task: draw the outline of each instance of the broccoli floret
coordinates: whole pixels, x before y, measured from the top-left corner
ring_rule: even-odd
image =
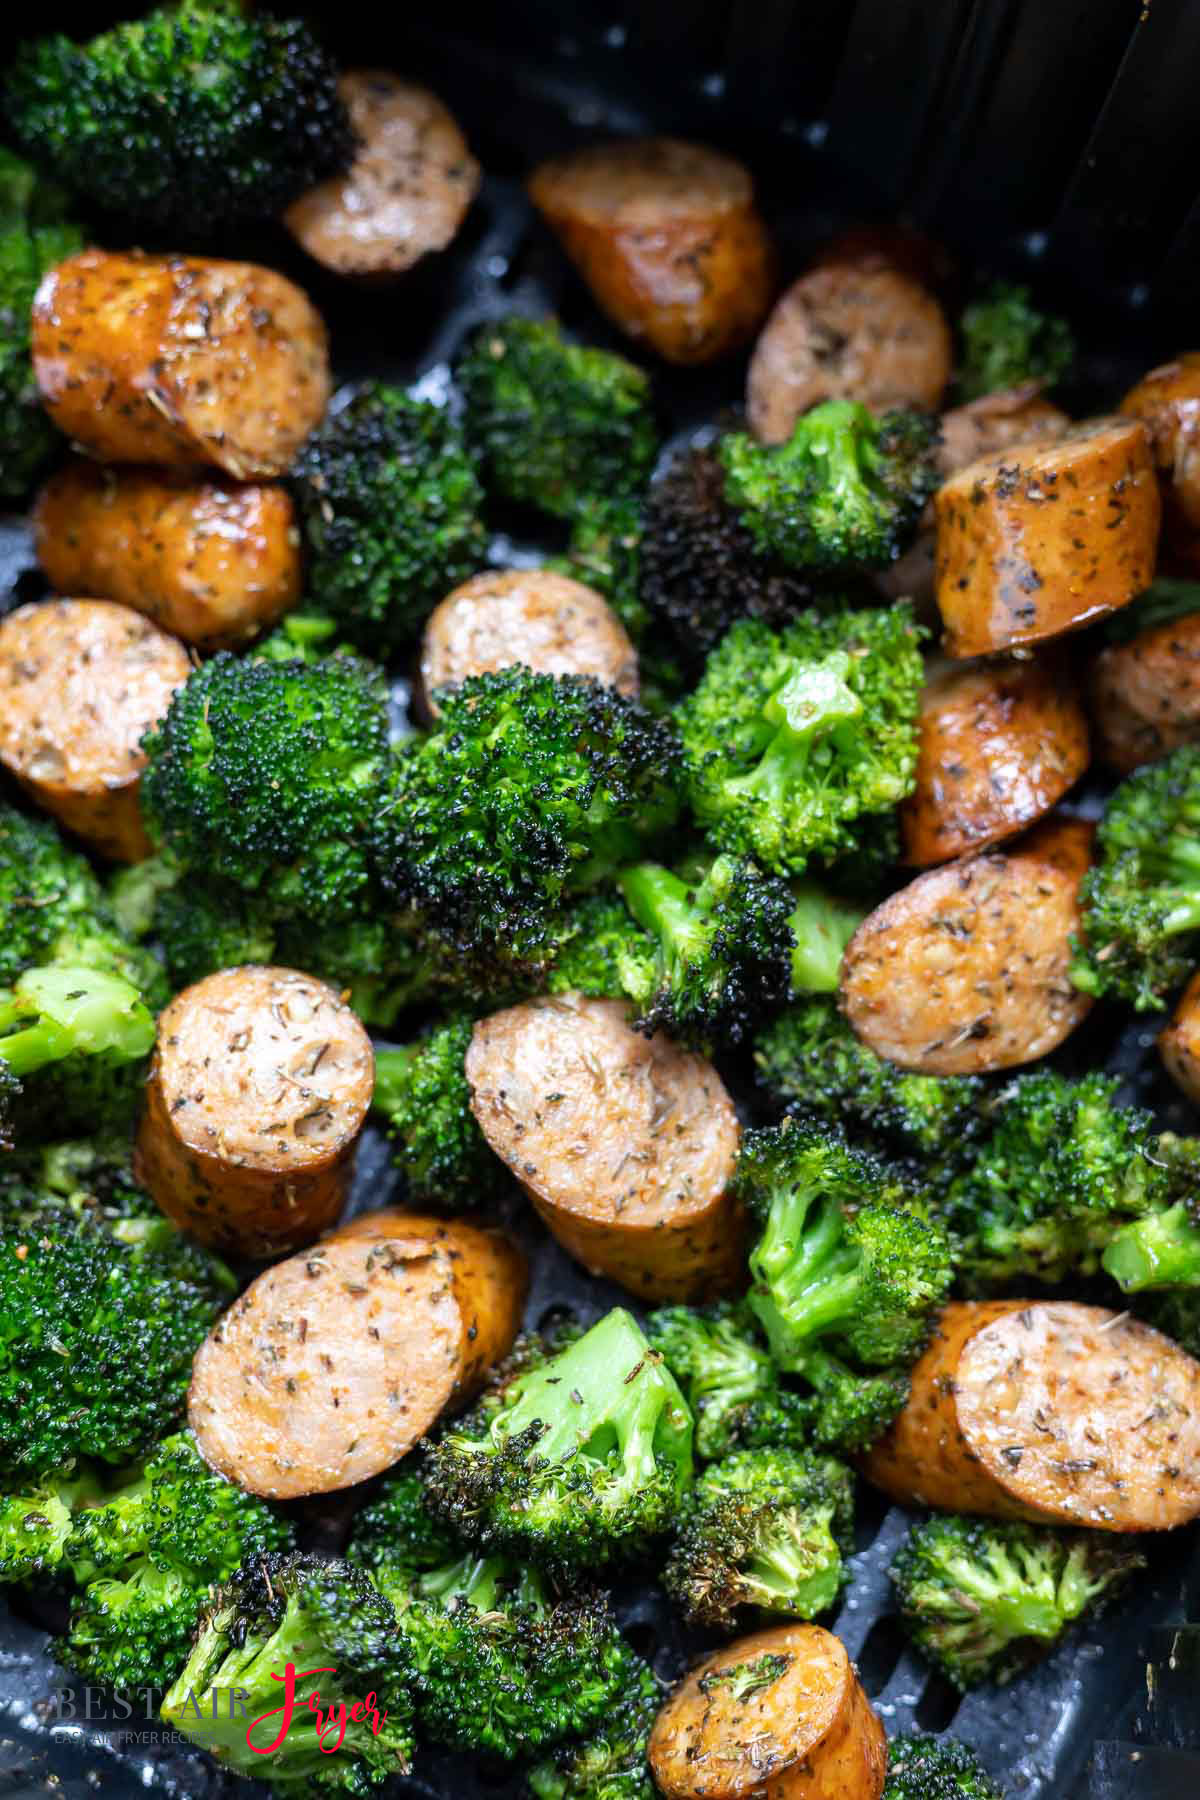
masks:
[[[69,961],[27,969],[9,989],[0,989],[0,1062],[21,1087],[12,1109],[23,1141],[65,1130],[130,1128],[143,1079],[145,1063],[155,1039],[155,1019],[136,987],[120,977]]]
[[[698,820],[722,849],[754,857],[767,870],[800,874],[812,860],[831,862],[856,852],[867,817],[893,809],[913,785],[916,764],[918,699],[922,677],[918,632],[906,607],[885,610],[803,615],[777,633],[756,620],[737,623],[709,658],[697,689],[677,709],[688,793]]]
[[[477,1547],[527,1557],[563,1575],[642,1553],[653,1538],[670,1528],[692,1474],[692,1418],[677,1384],[628,1311],[617,1307],[563,1351],[518,1376],[497,1396],[448,1428],[427,1449],[424,1476],[427,1500],[434,1511]]]
[[[491,1151],[474,1117],[464,1064],[475,1023],[467,1016],[450,1018],[412,1045],[377,1050],[373,1106],[386,1120],[395,1163],[403,1173],[412,1204],[453,1211],[480,1206],[510,1185],[505,1166]]]
[[[563,1747],[551,1758],[534,1766],[528,1778],[533,1800],[654,1800],[658,1792],[648,1768],[647,1751],[649,1737],[664,1699],[663,1689],[649,1666],[636,1658],[622,1693],[606,1709],[603,1726],[582,1742]]]
[[[830,571],[884,567],[896,560],[912,539],[924,505],[939,484],[935,455],[939,434],[934,417],[902,409],[875,416],[860,402],[832,399],[800,416],[787,443],[770,447],[745,434],[731,434],[720,440],[719,454],[726,473],[726,495],[760,552],[795,568]]]
[[[0,971],[0,982],[9,983],[32,965],[55,960],[58,941],[95,932],[99,927],[112,924],[102,887],[90,865],[79,852],[68,846],[51,820],[28,817],[10,806],[0,804]]]
[[[262,662],[221,652],[193,673],[143,742],[149,762],[141,783],[142,806],[152,833],[183,869],[256,895],[280,918],[298,913],[313,920],[350,917],[368,882],[366,836],[380,805],[387,755],[386,695],[379,675],[348,656],[329,658],[315,664]]]
[[[336,85],[336,69],[302,22],[248,13],[233,0],[184,0],[139,20],[122,22],[82,47],[59,34],[21,46],[6,81],[4,115],[23,147],[73,189],[103,209],[176,233],[206,233],[237,223],[272,218],[301,192],[349,162],[354,140]]]
[[[888,1769],[881,1800],[1004,1800],[1002,1791],[987,1774],[972,1751],[963,1743],[949,1737],[915,1733],[891,1739],[888,1750]]]
[[[657,960],[656,940],[634,922],[623,900],[606,892],[583,896],[560,914],[553,927],[552,958],[540,984],[546,992],[559,993],[573,991],[600,998],[628,998],[641,1009],[648,1005],[655,991]]]
[[[144,1556],[132,1561],[120,1575],[99,1577],[88,1584],[72,1611],[68,1633],[54,1644],[56,1658],[88,1680],[129,1695],[167,1688],[184,1664],[208,1591],[177,1567]]]
[[[460,431],[447,410],[412,398],[402,389],[371,382],[323,424],[299,453],[292,473],[309,558],[309,582],[323,609],[352,640],[375,655],[401,649],[413,639],[437,601],[481,567],[487,542],[480,512],[483,494]]]
[[[842,1558],[852,1549],[853,1475],[833,1458],[797,1449],[739,1451],[703,1469],[685,1503],[681,1526],[663,1571],[663,1585],[680,1606],[688,1622],[732,1632],[745,1609],[754,1609],[812,1620],[835,1602],[845,1577]]]
[[[277,930],[272,899],[227,883],[188,877],[157,895],[153,926],[174,986],[179,990],[216,971],[248,964],[272,964],[276,959]]]
[[[636,646],[641,646],[650,624],[650,616],[640,594],[641,575],[642,503],[638,496],[619,494],[614,497],[598,496],[581,501],[573,517],[566,556],[550,564],[604,595]]]
[[[357,1794],[409,1769],[412,1751],[411,1655],[392,1608],[360,1569],[345,1561],[326,1561],[310,1554],[268,1554],[250,1559],[212,1602],[201,1622],[188,1662],[162,1703],[162,1718],[239,1776],[258,1777],[263,1773],[262,1755],[279,1736],[283,1693],[279,1676],[290,1662],[300,1671],[337,1674],[298,1686],[298,1704],[285,1740],[272,1750],[269,1779],[273,1788],[284,1792],[345,1791]],[[321,1722],[303,1703],[304,1692],[317,1687],[336,1715]],[[376,1717],[350,1704],[373,1694]],[[344,1698],[347,1711],[341,1743],[336,1701]],[[242,1690],[243,1713],[227,1701],[231,1690]]]
[[[502,945],[518,957],[539,953],[552,937],[550,911],[570,892],[588,890],[637,854],[645,840],[666,833],[676,816],[678,752],[672,732],[593,677],[539,675],[517,666],[469,679],[438,697],[442,712],[437,732],[401,745],[395,758],[390,792],[377,823],[375,841],[380,873],[400,903],[415,910],[452,942],[468,948]]]
[[[980,1520],[942,1514],[915,1525],[890,1567],[903,1622],[912,1640],[961,1692],[986,1682],[1006,1683],[1062,1637],[1068,1627],[1144,1563],[1145,1558],[1100,1532],[1064,1531],[1048,1527]]]
[[[467,437],[483,458],[489,486],[501,496],[567,518],[579,515],[590,503],[638,494],[656,455],[657,435],[650,404],[650,382],[645,373],[617,354],[567,343],[556,323],[511,317],[480,329],[457,366],[457,377],[465,400]]]
[[[67,219],[64,199],[52,185],[40,179],[33,169],[6,150],[0,149],[0,498],[18,498],[27,491],[60,440],[41,403],[31,363],[31,313],[33,298],[44,272],[83,247],[81,231]]]
[[[338,642],[339,627],[335,620],[315,612],[293,613],[285,617],[265,636],[257,641],[249,652],[255,659],[282,662],[320,662],[326,655],[350,653],[350,646]]]
[[[90,1469],[84,1468],[69,1475],[51,1474],[19,1491],[0,1495],[0,1582],[14,1582],[57,1569],[64,1563],[75,1530],[77,1510],[103,1495],[101,1483]]]
[[[1032,383],[1050,387],[1067,375],[1075,358],[1075,338],[1065,319],[1034,307],[1029,287],[997,281],[966,307],[961,319],[962,357],[958,375],[958,387],[962,400],[971,401],[987,394]]]
[[[664,1360],[686,1397],[695,1419],[695,1446],[698,1457],[706,1462],[725,1455],[740,1441],[740,1429],[754,1403],[773,1401],[779,1389],[774,1364],[755,1334],[752,1319],[743,1305],[722,1302],[701,1310],[677,1304],[651,1313],[644,1324],[649,1344]]]

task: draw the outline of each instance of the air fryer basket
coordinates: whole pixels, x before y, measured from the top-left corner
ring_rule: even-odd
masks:
[[[510,310],[557,314],[592,342],[618,343],[524,202],[520,177],[537,158],[590,136],[644,130],[682,131],[739,151],[752,165],[789,274],[822,239],[851,223],[904,216],[961,254],[964,265],[1030,275],[1070,313],[1083,338],[1079,388],[1089,405],[1112,399],[1158,356],[1183,345],[1183,313],[1200,291],[1200,221],[1192,152],[1200,133],[1191,75],[1200,54],[1200,9],[1143,0],[865,0],[836,7],[741,0],[457,7],[447,30],[350,1],[310,10],[344,63],[395,67],[431,82],[458,114],[489,175],[458,244],[395,288],[357,290],[320,273],[281,235],[223,247],[285,269],[306,287],[331,324],[336,369],[344,382],[375,374],[443,394],[456,348],[476,323]],[[831,1627],[843,1638],[889,1731],[953,1728],[1021,1800],[1195,1800],[1200,1791],[1200,1626],[1200,1551],[1194,1531],[1150,1546],[1148,1572],[1110,1615],[1074,1634],[1058,1654],[1013,1686],[960,1699],[909,1650],[891,1609],[886,1569],[909,1521],[864,1489],[852,1581]],[[203,1796],[264,1791],[224,1779],[204,1757],[154,1740],[155,1724],[95,1695],[89,1720],[82,1689],[49,1658],[47,1633],[60,1624],[53,1599],[34,1594],[0,1617],[0,1796]],[[1179,1130],[1198,1123],[1159,1072],[1152,1026],[1098,1016],[1088,1027],[1088,1049]],[[590,1320],[622,1296],[589,1279],[521,1215],[533,1272],[528,1324],[564,1304]],[[517,1800],[524,1783],[505,1769],[446,1754],[422,1754],[416,1775],[388,1791],[433,1800]],[[694,1648],[653,1586],[626,1585],[616,1596],[622,1624],[664,1677],[677,1674]],[[655,371],[665,424],[683,436],[740,396],[741,364],[706,372]],[[40,592],[24,521],[0,524],[0,606]],[[395,1190],[385,1144],[371,1132],[361,1154],[352,1209],[384,1205]],[[311,1542],[337,1546],[353,1507],[339,1498],[297,1509]],[[99,29],[99,8],[50,8],[30,28]],[[560,547],[504,538],[493,547],[499,561]]]

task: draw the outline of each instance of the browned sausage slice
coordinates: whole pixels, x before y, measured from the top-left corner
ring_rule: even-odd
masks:
[[[1149,432],[1155,461],[1163,483],[1168,523],[1182,536],[1200,531],[1200,353],[1186,353],[1148,373],[1122,401],[1120,411],[1143,421]]]
[[[105,600],[66,599],[23,606],[0,621],[0,761],[49,813],[107,857],[132,863],[150,855],[151,846],[140,817],[139,786],[145,758],[139,744],[145,731],[164,716],[174,690],[185,682],[192,668],[184,647],[136,612]]]
[[[747,408],[750,425],[759,439],[772,444],[788,440],[799,416],[820,402],[842,398],[860,401],[875,410],[909,406],[934,411],[939,405],[952,369],[952,339],[938,302],[912,279],[891,267],[846,263],[816,267],[794,283],[776,304],[755,346],[748,374]]]
[[[1158,1037],[1159,1050],[1166,1069],[1182,1091],[1193,1101],[1200,1104],[1200,973],[1192,977],[1178,1003],[1171,1020]]]
[[[283,968],[252,965],[218,971],[179,993],[162,1014],[135,1154],[139,1178],[169,1218],[208,1245],[248,1257],[266,1257],[311,1241],[338,1217],[347,1196],[357,1142],[369,1109],[374,1083],[374,1052],[362,1024],[334,989],[309,975]]]
[[[657,1719],[647,1748],[654,1779],[666,1800],[878,1800],[884,1786],[887,1758],[886,1735],[861,1686],[841,1641],[816,1625],[793,1625],[759,1632],[726,1645],[699,1661],[670,1696]]]
[[[522,1183],[554,1237],[593,1273],[606,1275],[639,1296],[656,1300],[685,1300],[725,1291],[741,1279],[744,1236],[741,1212],[728,1190],[739,1141],[737,1117],[720,1077],[705,1059],[682,1050],[659,1034],[649,1039],[631,1029],[625,1007],[617,1002],[566,994],[525,1002],[477,1023],[465,1063],[474,1114],[489,1143]]]
[[[1200,1515],[1200,1365],[1167,1338],[1135,1318],[1067,1301],[952,1303],[942,1313],[934,1337],[914,1369],[910,1399],[885,1437],[862,1457],[863,1473],[896,1500],[988,1516],[1031,1519],[1124,1532],[1170,1529]]]
[[[1107,765],[1123,773],[1164,756],[1181,745],[1200,741],[1200,608],[1194,613],[1147,628],[1125,643],[1108,647],[1097,656],[1090,673],[1089,698],[1098,755]]]
[[[669,138],[612,141],[545,162],[528,182],[531,199],[558,236],[601,307],[626,334],[647,341],[664,359],[683,364],[706,362],[727,353],[750,337],[767,311],[774,283],[774,258],[766,229],[755,206],[751,176],[742,164],[710,148]]]
[[[261,1273],[219,1321],[194,1358],[188,1419],[206,1460],[229,1478],[263,1497],[284,1499],[342,1489],[387,1469],[423,1437],[446,1408],[469,1400],[490,1364],[507,1353],[516,1332],[525,1290],[525,1270],[518,1252],[502,1238],[459,1221],[448,1223],[390,1211],[372,1217]]]
[[[1161,506],[1146,430],[1138,421],[1113,417],[1079,424],[1055,443],[1028,442],[977,460],[951,477],[934,496],[937,531],[936,598],[944,622],[946,653],[963,658],[1036,642],[1079,627],[1128,603],[1150,583],[1154,570]]]
[[[1050,819],[1005,852],[986,852],[925,873],[890,897],[865,919],[846,949],[841,968],[841,1004],[856,1034],[880,1055],[902,1067],[937,1075],[976,1073],[1032,1062],[1053,1050],[1085,1016],[1091,1003],[1068,979],[1072,934],[1080,929],[1078,890],[1087,866],[1092,827],[1079,821]]]
[[[393,274],[409,269],[425,255],[443,249],[453,240],[480,186],[480,170],[453,116],[433,93],[384,70],[352,70],[341,75],[338,86],[359,144],[350,169],[303,194],[284,214],[285,225],[308,254],[334,272],[349,275]]]
[[[637,656],[627,632],[603,597],[587,586],[547,569],[483,572],[452,591],[433,611],[425,627],[420,664],[423,691],[431,713],[438,711],[430,696],[440,687],[460,684],[465,678],[520,663],[541,673],[590,675],[632,698],[638,693]]]
[[[281,475],[324,413],[331,386],[324,324],[301,289],[269,269],[246,263],[86,250],[48,271],[34,299],[32,330],[34,370],[44,403],[61,431],[102,460],[193,468],[210,463],[238,479]]]
[[[299,600],[302,580],[299,534],[290,497],[281,485],[239,484],[227,479],[197,480],[147,468],[102,466],[76,458],[55,474],[39,495],[32,515],[37,555],[49,582],[61,593],[92,593],[134,608],[188,643],[207,649],[238,646],[273,622]]]
[[[921,698],[920,735],[915,787],[899,811],[906,862],[919,867],[933,865],[1014,835],[1050,811],[1087,768],[1089,752],[1086,715],[1072,685],[1061,669],[1031,661],[1009,660],[940,666],[927,682]]]

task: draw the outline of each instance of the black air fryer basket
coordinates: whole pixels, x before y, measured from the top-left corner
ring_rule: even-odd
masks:
[[[1028,279],[1070,316],[1081,339],[1080,405],[1103,406],[1159,357],[1197,344],[1192,315],[1200,298],[1200,4],[1174,0],[689,0],[449,6],[443,28],[429,9],[343,3],[307,9],[345,65],[392,67],[432,85],[458,116],[488,178],[457,244],[394,288],[359,290],[320,273],[280,233],[225,248],[284,269],[308,289],[330,324],[338,377],[384,376],[440,393],[460,341],[479,321],[513,309],[556,314],[587,339],[623,348],[532,215],[520,183],[540,157],[596,136],[653,130],[693,136],[734,151],[750,163],[789,277],[824,238],[851,225],[902,218],[949,248],[964,266]],[[1148,1571],[1108,1616],[1074,1634],[1056,1656],[1012,1686],[961,1699],[908,1649],[890,1606],[887,1566],[908,1524],[905,1514],[864,1490],[852,1581],[831,1627],[843,1638],[889,1731],[950,1729],[974,1746],[1016,1800],[1200,1800],[1200,1623],[1200,1548],[1194,1531],[1150,1546]],[[154,1740],[154,1723],[94,1696],[89,1720],[82,1690],[51,1661],[47,1634],[62,1622],[44,1594],[0,1617],[0,1797],[174,1794],[188,1799],[265,1790],[226,1780],[202,1757]],[[1087,1055],[1103,1062],[1178,1129],[1200,1126],[1159,1073],[1152,1026],[1093,1018]],[[563,1304],[590,1320],[624,1296],[588,1279],[542,1234],[520,1221],[532,1258],[531,1326]],[[507,1770],[448,1755],[422,1755],[416,1775],[387,1791],[432,1800],[517,1800],[524,1783]],[[740,397],[742,361],[709,372],[655,371],[665,421],[683,434]],[[619,1593],[619,1615],[637,1647],[672,1677],[694,1649],[655,1589]],[[40,592],[23,521],[0,528],[0,592],[6,605]],[[88,36],[138,5],[45,8],[18,21],[22,33],[64,28]],[[369,1136],[361,1156],[353,1209],[386,1204],[394,1187],[384,1143]],[[353,1507],[336,1502],[300,1511],[312,1542],[337,1546]],[[496,554],[511,559],[540,546],[504,541]]]

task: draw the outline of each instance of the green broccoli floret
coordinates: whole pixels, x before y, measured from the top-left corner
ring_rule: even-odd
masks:
[[[67,219],[65,200],[54,186],[40,179],[33,169],[6,150],[0,149],[0,497],[11,499],[25,494],[60,440],[41,403],[31,363],[31,310],[35,292],[45,272],[83,247],[82,232]]]
[[[938,1515],[914,1526],[890,1567],[903,1621],[912,1640],[961,1692],[986,1682],[1006,1683],[1054,1644],[1077,1619],[1146,1562],[1143,1556],[1100,1532],[1064,1531],[1048,1527]]]
[[[157,897],[153,928],[175,988],[179,990],[218,970],[249,964],[270,964],[284,959],[276,955],[277,928],[272,899],[227,883],[191,877],[180,872],[179,885],[162,890]]]
[[[856,852],[868,817],[893,809],[913,785],[916,764],[918,699],[922,677],[918,631],[906,606],[885,610],[803,615],[777,633],[756,620],[737,623],[709,658],[697,689],[677,709],[688,794],[699,822],[722,849],[754,857],[767,870],[801,874],[812,860],[832,862]]]
[[[410,1201],[418,1207],[430,1206],[450,1211],[478,1207],[511,1185],[505,1166],[493,1153],[473,1115],[464,1064],[474,1027],[472,1018],[460,1016],[449,1019],[409,1046],[377,1049],[373,1106],[386,1119],[393,1159],[404,1175]]]
[[[640,596],[642,523],[642,501],[633,495],[619,494],[612,497],[601,495],[581,501],[573,517],[566,556],[550,564],[605,596],[636,646],[642,646],[650,624],[650,616]]]
[[[467,436],[483,459],[489,486],[501,496],[565,518],[576,516],[593,502],[638,494],[647,477],[658,447],[647,374],[617,354],[567,343],[555,321],[511,317],[483,327],[472,340],[455,371],[465,400]]]
[[[824,571],[881,568],[896,560],[911,540],[925,504],[940,482],[935,456],[939,435],[936,418],[900,409],[876,416],[858,402],[831,399],[800,416],[787,443],[770,447],[741,432],[722,438],[718,451],[726,473],[726,495],[760,552],[791,567]]]
[[[512,1379],[499,1394],[448,1428],[428,1447],[424,1475],[427,1500],[434,1512],[480,1549],[511,1553],[568,1576],[582,1568],[639,1555],[654,1538],[670,1528],[692,1474],[692,1418],[677,1383],[649,1345],[631,1313],[617,1307],[563,1351]]]
[[[888,1750],[888,1770],[881,1800],[1005,1800],[1002,1791],[987,1774],[973,1752],[965,1744],[949,1737],[915,1733],[891,1739]]]
[[[1076,941],[1070,976],[1076,987],[1089,994],[1120,996],[1140,1011],[1164,1007],[1171,992],[1187,979],[1200,956],[1200,747],[1184,746],[1159,762],[1138,769],[1115,788],[1098,827],[1092,862],[1081,887],[1082,941]]]
[[[852,1549],[854,1479],[849,1469],[831,1457],[795,1449],[739,1451],[705,1467],[685,1502],[681,1525],[663,1571],[663,1585],[680,1606],[687,1622],[732,1632],[746,1608],[811,1620],[829,1608],[838,1596],[845,1577],[842,1558]]]
[[[28,817],[10,806],[0,805],[0,980],[9,985],[25,970],[36,964],[90,960],[75,950],[89,944],[97,954],[90,964],[147,986],[155,965],[132,942],[133,933],[123,935],[100,881],[84,856],[67,844],[51,820]],[[155,991],[150,1004],[158,1004],[160,996]]]
[[[553,925],[551,959],[539,982],[544,991],[554,993],[573,991],[600,998],[628,998],[641,1009],[649,1004],[655,990],[657,959],[656,941],[634,922],[625,903],[617,896],[604,892],[583,896],[559,914]]]
[[[21,46],[9,73],[4,94],[6,119],[22,146],[74,190],[104,209],[184,236],[275,216],[297,195],[350,161],[354,139],[336,85],[336,70],[302,22],[248,13],[233,0],[183,0],[138,20],[119,23],[83,47],[58,34]]]
[[[663,1688],[648,1665],[636,1660],[622,1693],[607,1707],[603,1725],[582,1742],[560,1748],[554,1757],[534,1766],[528,1778],[533,1800],[655,1800],[658,1792],[648,1768],[647,1751],[649,1737],[664,1699]]]
[[[1029,287],[996,281],[965,309],[961,318],[962,356],[957,383],[962,400],[969,401],[990,393],[1031,383],[1050,387],[1067,375],[1075,358],[1075,340],[1067,320],[1034,307]]]
[[[155,1019],[136,987],[118,976],[74,963],[54,963],[26,970],[9,989],[0,989],[0,1061],[19,1087],[10,1110],[23,1142],[68,1129],[130,1129],[144,1077],[145,1064],[155,1040]]]
[[[103,1494],[101,1483],[88,1467],[67,1474],[51,1474],[18,1491],[0,1495],[0,1582],[15,1582],[58,1569],[63,1564],[75,1529],[77,1510]]]
[[[740,1432],[752,1405],[772,1402],[778,1393],[777,1372],[769,1354],[756,1337],[752,1318],[742,1303],[720,1302],[702,1310],[678,1304],[650,1313],[645,1323],[647,1341],[663,1359],[684,1392],[695,1419],[695,1451],[703,1462],[723,1457],[741,1441]]]
[[[279,662],[320,662],[326,655],[350,653],[350,647],[338,641],[339,626],[335,620],[317,612],[293,612],[284,617],[268,634],[257,641],[248,653],[256,659]]]
[[[272,1750],[268,1775],[273,1789],[284,1793],[342,1791],[359,1794],[409,1770],[413,1748],[410,1650],[391,1607],[358,1567],[343,1561],[326,1561],[309,1554],[270,1554],[251,1558],[216,1597],[202,1619],[188,1662],[161,1705],[163,1721],[209,1752],[224,1767],[247,1778],[263,1776],[262,1751]],[[298,1702],[286,1739],[273,1748],[282,1724],[280,1672],[290,1663],[311,1675],[297,1684]],[[320,1723],[303,1698],[319,1687],[326,1716]],[[336,1703],[344,1699],[347,1710],[342,1740]],[[374,1695],[375,1719],[361,1705]],[[240,1692],[240,1712],[229,1698],[232,1689]]]

